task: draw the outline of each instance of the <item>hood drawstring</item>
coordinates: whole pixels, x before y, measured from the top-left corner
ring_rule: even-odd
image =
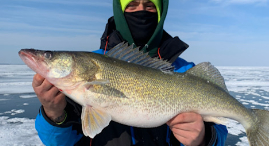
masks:
[[[159,47],[157,52],[160,59],[162,59],[161,55],[160,54],[160,47]]]
[[[159,58],[162,59],[160,52],[160,46],[157,51],[158,55]],[[144,48],[145,47],[147,49],[149,47],[148,44],[145,44]]]
[[[109,36],[107,36],[106,41],[105,49],[104,52],[104,56],[105,54],[107,49],[108,41]]]

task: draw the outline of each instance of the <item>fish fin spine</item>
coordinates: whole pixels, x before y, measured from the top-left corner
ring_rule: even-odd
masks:
[[[134,47],[133,45],[128,46],[128,43],[126,43],[122,42],[117,45],[105,54],[109,57],[110,57],[124,61],[129,62],[127,63],[132,63],[156,69],[167,72],[173,72],[174,70],[174,66],[172,66],[172,63],[162,59],[156,58],[158,57],[153,58],[149,56],[147,52],[145,54],[144,52],[139,50],[139,47],[135,48]]]

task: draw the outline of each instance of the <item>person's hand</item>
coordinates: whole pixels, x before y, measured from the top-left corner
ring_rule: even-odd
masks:
[[[174,135],[176,139],[186,146],[203,146],[205,143],[205,139],[204,141],[205,135],[205,128],[204,124],[203,119],[199,114],[191,112],[187,113],[183,113],[179,114],[172,119],[167,122],[167,124],[170,128]]]
[[[40,75],[38,74],[36,74],[33,78],[32,86],[37,96],[44,108],[44,110],[47,116],[53,121],[60,121],[64,119],[64,116],[62,116],[64,113],[64,107],[65,109],[67,102],[66,104],[65,96],[64,94],[60,92],[58,88],[57,88]],[[61,119],[58,118],[61,117]]]

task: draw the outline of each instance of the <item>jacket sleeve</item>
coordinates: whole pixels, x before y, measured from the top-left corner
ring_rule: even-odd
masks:
[[[222,125],[218,125],[210,122],[204,122],[205,124],[205,128],[206,134],[205,132],[206,145],[211,146],[224,146],[227,136],[228,132],[226,126]],[[195,64],[191,62],[188,62],[181,58],[177,58],[175,62],[172,65],[176,66],[175,67],[175,72],[177,72],[181,73],[185,72],[189,69],[195,66]]]
[[[58,125],[54,124],[54,122],[49,119],[44,112],[42,105],[39,112],[39,113],[36,118],[35,125],[35,127],[37,131],[40,138],[44,145],[49,146],[69,146],[76,144],[83,136],[84,135],[78,132],[78,131],[73,129],[73,125],[69,123],[70,124],[66,124],[66,122],[62,125]],[[68,116],[67,114],[67,119],[65,120],[68,120]]]
[[[216,136],[217,134],[216,139],[216,141],[214,145],[215,146],[223,146],[225,145],[226,137],[227,139],[228,130],[227,132],[227,127],[223,125],[219,125],[215,124],[214,127],[216,131]]]
[[[172,64],[173,67],[174,65],[175,69],[174,71],[176,72],[183,73],[187,71],[189,69],[195,66],[196,65],[192,62],[188,62],[183,59],[178,57]]]

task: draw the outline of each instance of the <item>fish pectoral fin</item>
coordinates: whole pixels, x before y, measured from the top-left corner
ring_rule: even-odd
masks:
[[[87,106],[85,107],[83,107],[82,112],[81,118],[82,120],[82,129],[85,136],[89,136],[89,137],[93,138],[102,131],[105,127],[109,125],[109,123],[111,120],[111,116],[108,114],[104,112],[93,108],[94,107]]]
[[[84,85],[85,88],[90,91],[94,93],[102,94],[102,95],[118,98],[128,98],[123,91],[121,91],[110,86],[106,85],[95,85],[87,84],[89,85]]]
[[[217,124],[227,125],[228,124],[228,120],[226,118],[220,117],[207,116],[203,116],[203,120],[206,122],[213,122]]]
[[[110,83],[109,80],[103,79],[96,79],[96,80],[89,82],[85,83],[87,84],[96,85],[102,85]]]
[[[89,88],[93,87],[93,85],[104,85],[110,83],[109,80],[102,79],[98,79],[90,82],[86,82],[83,86],[87,89],[91,89]]]

